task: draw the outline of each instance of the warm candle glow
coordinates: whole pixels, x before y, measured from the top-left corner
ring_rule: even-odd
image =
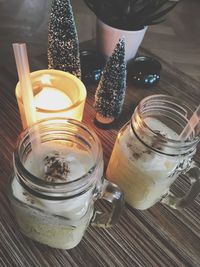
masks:
[[[44,87],[35,97],[35,105],[37,108],[49,110],[58,110],[65,109],[71,106],[72,104],[72,102],[70,98],[63,92],[56,88],[48,87]]]
[[[41,76],[40,79],[41,83],[44,84],[50,85],[53,83],[51,81],[53,77],[51,76],[53,75],[45,74]]]
[[[83,113],[86,97],[86,89],[82,81],[75,76],[67,72],[56,70],[50,69],[45,70],[40,70],[34,72],[30,74],[32,85],[34,97],[34,103],[36,107],[36,117],[37,121],[44,119],[57,117],[74,119],[80,121],[82,120]],[[27,128],[27,123],[24,110],[24,104],[22,100],[20,89],[20,84],[18,83],[16,87],[16,95],[18,103],[23,128]]]

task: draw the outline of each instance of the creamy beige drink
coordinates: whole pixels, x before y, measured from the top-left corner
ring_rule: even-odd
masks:
[[[12,184],[12,190],[17,201],[13,203],[17,219],[23,233],[35,240],[53,247],[64,249],[70,249],[77,245],[80,241],[87,227],[93,212],[93,206],[91,203],[92,188],[84,193],[72,198],[61,200],[50,200],[38,197],[26,190],[18,181],[18,179],[14,178]],[[39,173],[38,169],[33,168],[33,160],[32,155],[29,156],[24,164],[26,169],[33,174],[52,183],[57,182],[73,181],[87,173],[94,163],[90,155],[86,151],[75,145],[69,146],[63,145],[60,141],[54,144],[43,143],[41,149],[42,153],[42,164],[44,167],[44,173]]]
[[[91,222],[93,226],[102,227],[109,227],[115,224],[120,216],[123,205],[123,194],[117,186],[103,178],[103,172],[104,166],[102,148],[99,138],[92,129],[88,127],[85,124],[71,119],[54,118],[41,121],[21,133],[18,138],[16,148],[13,154],[13,161],[14,173],[10,179],[9,190],[9,198],[22,232],[29,237],[49,246],[62,249],[70,249],[76,246],[81,240],[88,225]],[[94,203],[99,199],[103,199],[111,204],[112,208],[110,212],[98,210]],[[40,141],[36,152],[33,149],[35,141]],[[37,134],[33,135],[35,128]]]
[[[176,178],[175,171],[181,159],[178,156],[174,157],[167,156],[163,153],[159,153],[150,149],[136,137],[132,130],[130,124],[120,137],[120,142],[117,138],[106,173],[109,180],[119,185],[124,192],[126,201],[135,208],[143,210],[150,207],[162,198],[168,191],[169,187]],[[151,118],[146,118],[145,121],[149,128],[158,132],[163,136],[177,141],[178,136],[174,131],[158,120]]]

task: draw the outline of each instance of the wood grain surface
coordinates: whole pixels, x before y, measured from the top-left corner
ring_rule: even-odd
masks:
[[[22,129],[15,94],[15,86],[17,82],[17,74],[11,44],[18,37],[18,41],[25,40],[28,44],[31,70],[47,68],[45,35],[35,41],[29,30],[25,26],[24,31],[28,34],[21,36],[16,33],[6,32],[7,37],[0,45],[0,171],[0,266],[5,267],[57,267],[61,266],[92,267],[130,267],[135,266],[150,267],[175,266],[196,267],[200,266],[200,200],[199,196],[188,208],[181,211],[173,210],[163,205],[158,204],[146,211],[138,211],[126,204],[119,222],[114,228],[105,230],[93,227],[89,227],[80,243],[76,248],[69,250],[57,250],[38,243],[27,238],[20,233],[7,197],[7,186],[9,178],[13,170],[12,155],[17,137]],[[102,142],[104,153],[105,169],[109,159],[117,133],[124,123],[129,120],[139,100],[148,95],[162,93],[172,95],[188,101],[196,106],[200,103],[200,84],[161,59],[157,58],[162,63],[161,81],[151,89],[138,88],[129,83],[126,93],[126,98],[122,113],[120,117],[111,129],[101,129],[94,124],[95,111],[92,107],[96,85],[87,85],[88,96],[83,120],[95,130]],[[172,190],[177,196],[181,196],[189,189],[190,184],[183,174],[173,186]],[[35,24],[35,36],[41,37],[43,24]],[[194,159],[200,164],[200,153],[199,148]],[[102,210],[110,208],[104,203],[97,203]],[[139,50],[143,54],[148,54],[155,57],[146,50]],[[2,0],[3,6],[6,10],[6,1]],[[21,19],[19,27],[25,25]],[[27,4],[35,1],[22,1]],[[18,8],[16,3],[12,0],[15,4],[12,8]],[[45,10],[47,6],[39,6]],[[12,12],[9,15],[12,20]]]
[[[102,266],[199,266],[200,260],[200,233],[199,229],[200,217],[200,200],[199,198],[188,208],[180,212],[159,204],[146,211],[138,211],[126,205],[124,211],[118,224],[111,229],[105,230],[92,227],[89,227],[84,237],[79,245],[75,248],[71,250],[56,250],[40,244],[25,237],[20,233],[8,201],[6,190],[9,177],[12,172],[12,154],[17,136],[22,129],[15,97],[14,90],[17,80],[15,67],[10,68],[9,66],[0,69],[0,145],[1,156],[0,165],[1,172],[0,187],[0,225],[1,229],[0,266],[89,266],[93,267]],[[157,86],[151,89],[137,88],[129,84],[127,90],[125,104],[121,116],[111,129],[107,130],[98,128],[94,123],[94,118],[95,112],[92,106],[94,98],[95,85],[87,85],[88,95],[86,106],[84,113],[84,122],[92,126],[103,143],[105,166],[107,165],[117,133],[120,128],[125,122],[129,120],[134,109],[139,100],[148,95],[159,93],[173,95],[197,105],[200,101],[199,84],[163,62],[160,58],[163,68],[160,81]],[[173,191],[180,196],[189,189],[189,183],[184,175],[173,185]],[[99,203],[99,207],[103,209],[108,209],[105,203]],[[45,60],[41,57],[40,66],[46,67]],[[194,158],[200,163],[199,150]],[[143,54],[148,51],[142,51]]]

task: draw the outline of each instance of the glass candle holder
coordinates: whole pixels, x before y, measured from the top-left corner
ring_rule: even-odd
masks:
[[[62,71],[50,69],[34,71],[30,74],[32,85],[36,109],[36,115],[37,121],[44,119],[57,117],[70,118],[80,121],[82,120],[83,112],[87,93],[84,84],[75,76],[69,73]],[[27,126],[25,115],[24,106],[22,99],[19,81],[16,86],[16,91],[15,91],[22,123],[24,130]]]

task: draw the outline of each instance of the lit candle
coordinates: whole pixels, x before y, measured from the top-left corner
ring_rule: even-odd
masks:
[[[72,102],[70,98],[63,92],[56,88],[49,87],[45,87],[41,89],[41,90],[34,98],[35,102],[35,106],[40,109],[53,110],[58,110],[65,109],[71,106],[72,104]]]
[[[31,74],[31,80],[33,89],[34,99],[34,103],[36,107],[36,115],[37,121],[46,118],[58,117],[71,118],[81,121],[82,119],[83,113],[86,97],[86,89],[83,83],[75,76],[69,73],[61,71],[49,69],[50,70],[46,70],[36,71]],[[24,107],[21,95],[19,82],[16,87],[16,95],[20,113],[23,128],[27,128],[27,124],[24,112]]]

